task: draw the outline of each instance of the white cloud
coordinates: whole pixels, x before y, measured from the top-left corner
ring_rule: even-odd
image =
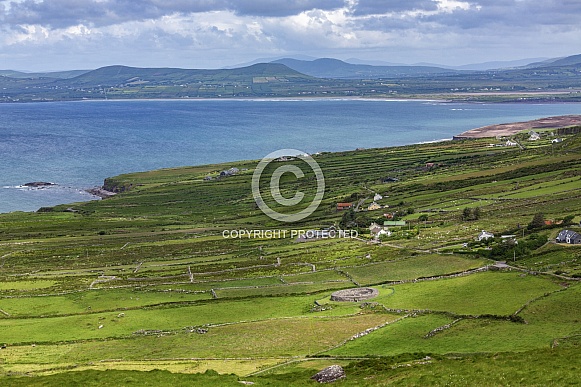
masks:
[[[116,63],[146,66],[216,67],[238,63],[259,57],[303,53],[314,56],[359,57],[397,62],[439,61],[460,63],[525,57],[572,55],[581,44],[581,28],[578,22],[581,11],[581,2],[569,0],[549,0],[545,2],[510,0],[329,0],[322,1],[298,0],[284,2],[261,0],[141,0],[23,0],[18,2],[0,2],[0,49],[3,53],[3,66],[27,69],[63,66],[63,57],[70,58],[65,67],[93,67]]]

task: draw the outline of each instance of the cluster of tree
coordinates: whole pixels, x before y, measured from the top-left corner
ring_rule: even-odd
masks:
[[[541,228],[545,226],[545,222],[544,215],[541,213],[536,213],[533,217],[532,221],[529,223],[527,227],[529,230]]]
[[[485,250],[484,254],[489,258],[497,260],[504,260],[521,259],[526,257],[533,251],[544,245],[547,241],[547,236],[542,234],[531,234],[528,238],[519,240],[517,241],[513,239],[500,240],[494,239],[492,248],[489,250]]]
[[[355,212],[353,208],[351,208],[343,213],[341,221],[339,223],[340,228],[344,229],[351,228],[349,229],[358,228],[364,228],[369,226],[373,221],[366,213],[362,212]]]
[[[464,221],[470,221],[477,220],[480,218],[481,212],[479,207],[476,207],[472,209],[468,207],[465,207],[462,212],[461,219]]]
[[[531,221],[528,225],[527,228],[530,230],[540,229],[546,227],[547,225],[545,222],[545,218],[543,213],[536,213]],[[568,225],[572,224],[572,222],[575,216],[573,215],[567,215],[569,216],[565,216],[562,220],[562,224],[561,222],[560,225]]]

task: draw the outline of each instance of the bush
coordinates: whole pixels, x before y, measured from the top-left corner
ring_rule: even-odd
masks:
[[[474,209],[471,209],[467,207],[466,206],[463,210],[462,215],[461,217],[463,221],[467,221],[478,220],[480,217],[481,212],[479,207],[475,207]]]
[[[533,218],[531,222],[528,226],[529,229],[537,229],[541,228],[545,226],[544,217],[545,216],[541,213],[536,213]]]
[[[571,225],[573,222],[573,218],[574,220],[575,215],[569,215],[563,218],[563,224],[566,225]]]

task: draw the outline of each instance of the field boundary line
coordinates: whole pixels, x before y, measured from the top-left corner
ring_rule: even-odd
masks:
[[[564,288],[558,289],[551,292],[545,293],[542,295],[534,298],[528,301],[517,310],[513,315],[517,315],[523,311],[525,309],[531,304],[544,298],[550,297],[551,295],[568,290],[568,286]]]
[[[411,316],[413,314],[407,314],[394,320],[386,322],[371,328],[369,328],[356,334],[334,346],[331,347],[317,353],[314,355],[318,355],[338,348],[343,346],[349,342],[358,339],[389,325],[391,325],[401,321]]]
[[[6,258],[13,254],[13,252],[9,252],[11,253],[6,254],[1,257],[0,258],[1,260],[2,258],[2,263],[0,264],[0,268],[3,268],[5,263]]]

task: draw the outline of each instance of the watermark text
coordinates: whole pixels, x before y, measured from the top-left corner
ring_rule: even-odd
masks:
[[[224,230],[222,233],[223,238],[228,239],[273,239],[298,238],[306,240],[325,239],[346,239],[357,238],[358,234],[357,230],[314,230],[284,229],[257,229],[253,230],[241,229],[236,229],[232,230]]]

